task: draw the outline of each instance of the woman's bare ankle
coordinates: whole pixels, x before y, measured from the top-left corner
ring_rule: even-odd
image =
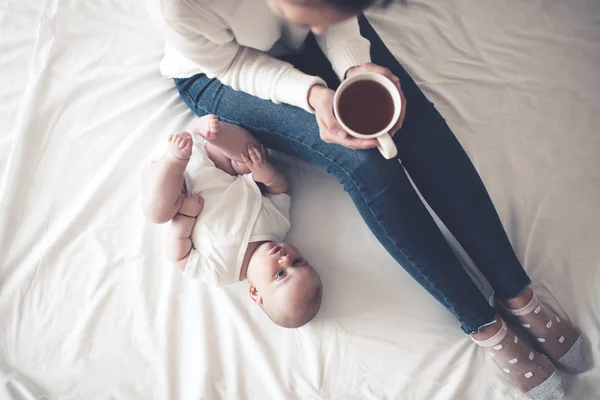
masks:
[[[473,338],[480,341],[482,340],[486,340],[492,337],[499,332],[502,326],[502,321],[497,315],[495,320],[492,324],[482,327],[478,332],[471,334]]]
[[[519,296],[509,299],[501,301],[506,307],[514,310],[524,308],[531,300],[533,295],[533,291],[531,287],[527,287]]]

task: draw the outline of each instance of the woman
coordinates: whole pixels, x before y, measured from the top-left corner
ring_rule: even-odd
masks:
[[[269,147],[305,160],[335,175],[345,187],[368,226],[387,250],[411,275],[458,319],[464,331],[479,345],[485,347],[513,384],[530,397],[544,399],[563,397],[564,387],[554,365],[572,372],[584,370],[582,338],[575,328],[539,303],[530,286],[531,282],[514,253],[491,201],[481,180],[466,154],[440,114],[386,47],[361,12],[374,4],[373,0],[153,0],[149,11],[167,44],[161,68],[163,75],[173,78],[182,98],[196,115],[216,114],[222,120],[247,128]],[[394,82],[402,94],[404,106],[400,120],[392,132],[402,164],[395,160],[385,160],[375,148],[378,141],[352,138],[338,125],[332,111],[333,92],[343,79],[364,71],[380,73]],[[523,325],[532,339],[539,341],[540,353],[519,339],[488,303],[466,273],[406,177],[405,168],[426,200],[465,249],[495,290],[495,294],[510,316],[510,322]]]

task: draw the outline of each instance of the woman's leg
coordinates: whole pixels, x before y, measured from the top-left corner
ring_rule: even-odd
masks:
[[[477,172],[453,133],[432,103],[428,101],[416,84],[387,48],[363,15],[359,20],[362,35],[371,41],[371,53],[373,62],[388,68],[400,79],[403,91],[407,99],[407,114],[402,128],[395,136],[401,162],[428,203],[461,244],[494,289],[496,297],[502,299],[513,298],[521,294],[531,283],[514,252],[491,200]]]
[[[402,167],[397,161],[384,159],[377,150],[353,151],[337,145],[327,144],[320,139],[315,117],[303,110],[292,106],[272,103],[232,89],[221,84],[218,80],[199,75],[189,79],[176,79],[176,85],[183,99],[197,115],[216,114],[224,121],[237,124],[249,130],[267,146],[305,160],[330,172],[344,185],[370,229],[393,257],[425,288],[439,301],[458,318],[465,333],[471,333],[495,319],[495,311],[487,302],[460,264],[407,178]]]
[[[402,129],[396,134],[395,139],[402,163],[427,201],[466,250],[495,290],[496,296],[517,313],[522,312],[521,318],[537,337],[542,351],[554,361],[561,361],[565,369],[581,373],[585,368],[582,341],[574,328],[565,322],[559,329],[550,317],[554,314],[542,312],[540,306],[534,309],[535,296],[529,286],[531,282],[516,256],[490,198],[477,172],[445,121],[394,57],[365,18],[361,16],[359,20],[361,34],[371,42],[371,55],[374,63],[387,67],[399,78],[407,101],[407,114]],[[565,392],[559,377],[548,360],[533,359],[540,355],[529,349],[528,359],[523,359],[522,354],[527,350],[512,333],[503,339],[510,341],[504,345],[486,340],[493,348],[493,355],[498,362],[504,357],[508,363],[502,369],[521,390],[538,398],[559,397]],[[486,328],[500,340],[503,330],[498,330],[497,323]],[[480,335],[474,334],[474,338],[484,339]]]

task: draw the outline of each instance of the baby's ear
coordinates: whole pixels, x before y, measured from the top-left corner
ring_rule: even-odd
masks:
[[[253,302],[254,301],[257,305],[262,305],[262,297],[258,292],[257,288],[255,287],[253,283],[249,282],[249,295]]]

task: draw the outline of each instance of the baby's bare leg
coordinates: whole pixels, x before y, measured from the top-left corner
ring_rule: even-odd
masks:
[[[172,220],[171,224],[167,233],[166,242],[166,250],[167,258],[182,270],[185,269],[192,247],[192,243],[190,237],[197,217],[201,212],[203,205],[203,198],[196,194],[186,194],[179,211]]]
[[[175,216],[182,204],[183,198],[184,172],[189,161],[192,151],[193,142],[190,134],[185,132],[169,136],[169,150],[165,156],[160,160],[147,165],[142,172],[142,182],[143,206],[145,214],[155,223],[166,223]]]
[[[228,173],[234,175],[244,174],[250,172],[239,155],[243,153],[247,154],[248,143],[260,147],[260,142],[247,130],[239,126],[232,124],[218,121],[217,117],[213,115],[208,115],[203,117],[194,119],[189,125],[188,130],[205,138],[208,142],[206,146],[207,153],[216,166]]]

